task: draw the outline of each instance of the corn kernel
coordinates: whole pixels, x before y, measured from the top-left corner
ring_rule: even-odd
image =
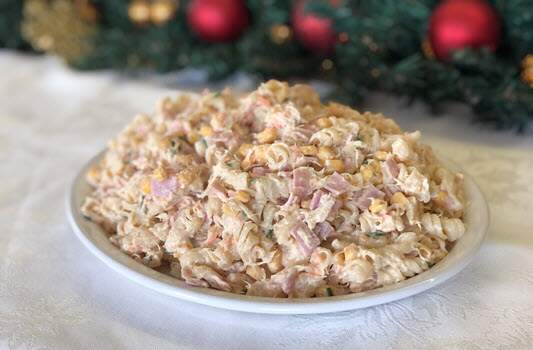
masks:
[[[167,129],[166,125],[161,123],[162,124],[157,124],[155,128],[155,131],[160,134],[164,134],[167,130]]]
[[[187,134],[187,141],[191,144],[193,144],[200,139],[200,135],[196,132],[193,131]]]
[[[167,178],[167,174],[165,170],[163,168],[159,167],[153,171],[153,175],[158,181],[162,181],[166,179]]]
[[[393,194],[391,198],[391,203],[394,204],[406,205],[408,202],[407,198],[405,196],[402,192],[397,192]]]
[[[257,265],[251,265],[246,267],[246,274],[247,274],[256,280],[259,281],[266,279],[266,274],[263,268]]]
[[[368,164],[375,174],[381,173],[381,167],[379,162],[378,161],[370,160]]]
[[[250,201],[251,197],[249,193],[245,191],[241,190],[240,190],[236,192],[235,191],[234,198],[235,199],[243,203],[246,203]]]
[[[251,159],[245,158],[241,163],[241,168],[247,170],[245,169],[249,169],[252,165],[251,161],[249,160]]]
[[[445,204],[448,196],[447,192],[443,191],[439,191],[436,196],[434,200],[438,206],[443,207]]]
[[[316,146],[310,145],[306,145],[308,146],[300,146],[299,148],[302,153],[307,156],[316,156],[318,152],[318,150]]]
[[[318,153],[317,155],[320,160],[324,161],[328,159],[332,159],[335,157],[335,153],[333,149],[331,147],[327,146],[321,146],[318,151]]]
[[[251,159],[254,163],[258,163],[262,164],[266,163],[266,151],[268,146],[266,145],[258,145],[253,148],[253,153]]]
[[[165,137],[165,138],[160,139],[157,141],[158,147],[162,149],[166,149],[170,147],[171,146],[171,142],[170,142],[169,138]]]
[[[344,252],[338,252],[340,253],[336,253],[334,256],[335,263],[340,266],[344,266],[345,264],[345,256]]]
[[[100,178],[100,172],[98,167],[93,167],[88,171],[87,176],[88,180],[92,182],[97,182]]]
[[[342,160],[338,159],[329,159],[325,161],[325,166],[328,171],[335,172],[335,171],[340,173],[344,171],[344,163]]]
[[[345,260],[352,260],[356,258],[357,258],[357,248],[352,243],[344,248],[344,256]]]
[[[177,177],[180,184],[183,185],[187,185],[193,182],[195,178],[195,176],[194,172],[187,169],[185,169],[179,173]]]
[[[151,182],[149,178],[147,177],[146,177],[142,179],[140,185],[141,190],[144,194],[148,194],[151,193]]]
[[[370,212],[374,213],[375,214],[380,212],[381,211],[386,209],[387,207],[387,202],[382,199],[379,199],[373,198],[371,204],[369,207]]]
[[[238,217],[238,213],[235,211],[234,211],[232,207],[227,204],[223,204],[222,208],[223,214],[227,215],[228,216],[234,217]]]
[[[214,131],[213,130],[210,126],[204,124],[204,125],[201,126],[199,130],[199,134],[204,137],[208,137],[213,135]]]
[[[274,254],[271,261],[267,264],[268,267],[271,273],[275,273],[280,271],[283,267],[282,262],[282,254],[280,250],[278,248]]]
[[[387,152],[382,151],[378,151],[374,153],[374,158],[381,161],[385,161],[387,157]]]
[[[277,129],[273,128],[265,128],[264,130],[256,135],[257,139],[259,143],[270,143],[277,139]]]
[[[323,118],[319,118],[317,121],[317,125],[321,128],[326,128],[331,127],[332,123],[331,122],[328,118],[324,117]]]
[[[361,174],[362,174],[364,182],[365,181],[370,181],[373,175],[373,172],[370,166],[366,165],[362,165],[360,169]]]
[[[252,147],[252,145],[248,143],[245,143],[241,144],[238,150],[238,152],[241,156],[246,157],[246,156],[248,153],[248,152]]]

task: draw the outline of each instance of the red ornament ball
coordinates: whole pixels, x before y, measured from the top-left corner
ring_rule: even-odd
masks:
[[[501,37],[501,21],[495,9],[485,0],[445,0],[438,5],[431,16],[429,26],[429,38],[433,52],[438,59],[445,60],[449,59],[453,51],[468,48],[488,47],[490,50],[494,51],[498,48]]]
[[[243,0],[192,0],[189,4],[187,12],[187,19],[191,30],[203,40],[213,42],[218,42],[231,41],[239,36],[249,24],[249,14],[247,9]]]
[[[298,0],[293,8],[292,15],[292,23],[295,35],[298,41],[306,48],[315,53],[324,54],[330,53],[333,51],[336,40],[336,38],[331,19],[320,17],[309,13],[305,13],[305,6],[308,0]]]

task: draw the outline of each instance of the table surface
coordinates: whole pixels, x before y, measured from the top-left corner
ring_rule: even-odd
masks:
[[[19,349],[323,349],[347,348],[464,349],[530,348],[533,343],[533,172],[533,135],[519,136],[511,132],[496,131],[470,123],[470,112],[460,106],[451,107],[437,118],[429,116],[427,107],[384,95],[371,95],[364,108],[395,118],[404,129],[422,131],[424,141],[459,164],[476,179],[489,201],[492,217],[488,239],[472,263],[452,280],[420,295],[373,308],[333,314],[296,316],[271,316],[225,311],[175,300],[139,286],[109,269],[82,246],[67,224],[64,212],[64,198],[70,181],[80,167],[97,152],[138,112],[150,112],[158,98],[192,87],[197,90],[206,84],[198,80],[198,71],[155,77],[128,78],[111,72],[83,73],[71,71],[53,58],[22,56],[6,51],[0,51],[0,208],[0,348]],[[245,90],[254,84],[247,77],[237,76],[227,82]]]

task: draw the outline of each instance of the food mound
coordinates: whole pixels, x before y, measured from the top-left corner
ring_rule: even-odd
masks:
[[[246,96],[236,97],[228,89],[220,93],[205,92],[198,96],[182,95],[175,100],[165,99],[158,104],[155,116],[138,115],[109,145],[102,160],[86,176],[94,191],[85,200],[82,211],[85,216],[103,227],[114,244],[131,257],[152,268],[168,266],[171,274],[191,285],[256,296],[302,298],[340,295],[368,290],[398,282],[427,270],[444,257],[466,230],[462,220],[464,208],[463,177],[442,167],[428,146],[419,143],[420,132],[404,133],[395,122],[378,114],[360,113],[346,106],[334,103],[323,105],[311,87],[303,85],[290,86],[286,83],[271,80]]]

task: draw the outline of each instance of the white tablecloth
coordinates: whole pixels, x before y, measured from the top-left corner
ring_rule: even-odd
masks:
[[[137,285],[111,270],[86,250],[68,227],[64,213],[64,198],[69,182],[79,168],[131,119],[136,112],[151,111],[157,97],[178,92],[161,86],[175,77],[130,80],[108,72],[84,73],[70,71],[52,58],[19,56],[9,52],[0,53],[0,348],[19,349],[332,349],[340,348],[453,349],[530,349],[533,345],[533,175],[533,135],[518,136],[510,132],[495,132],[469,122],[469,112],[458,106],[438,118],[431,118],[423,105],[406,106],[405,101],[380,95],[373,96],[366,107],[393,117],[406,129],[421,129],[425,141],[458,163],[478,181],[490,203],[492,221],[488,239],[473,262],[454,279],[425,293],[393,303],[357,311],[322,315],[292,316],[268,316],[225,311],[179,301],[156,293]],[[188,75],[181,74],[181,88],[187,87]],[[233,80],[234,85],[246,82],[242,77]]]

